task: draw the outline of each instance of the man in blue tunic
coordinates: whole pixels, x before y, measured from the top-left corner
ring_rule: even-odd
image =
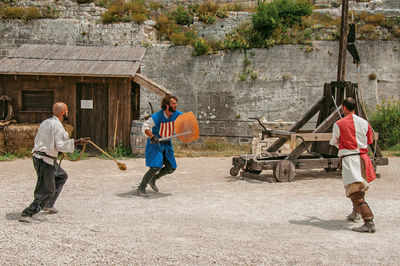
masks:
[[[146,166],[151,167],[144,176],[138,188],[137,193],[139,196],[148,197],[146,190],[147,184],[150,184],[150,186],[154,191],[159,192],[155,182],[162,176],[173,173],[177,166],[172,145],[171,140],[160,141],[159,138],[172,136],[174,132],[174,122],[178,116],[183,113],[177,110],[178,102],[177,96],[168,95],[162,99],[161,106],[162,109],[151,116],[144,124],[141,130],[149,137],[146,144],[145,151]]]

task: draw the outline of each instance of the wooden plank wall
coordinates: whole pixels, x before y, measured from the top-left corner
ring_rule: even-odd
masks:
[[[108,128],[109,136],[108,140],[109,142],[109,147],[112,147],[113,143],[114,134],[116,118],[116,114],[117,100],[119,100],[118,124],[117,131],[117,143],[122,142],[125,146],[129,146],[130,144],[131,116],[131,83],[129,79],[113,78],[109,78],[109,91],[108,89],[109,97],[108,114],[109,120],[109,130]]]
[[[12,97],[12,102],[17,121],[19,123],[39,123],[47,118],[52,116],[52,112],[41,112],[21,111],[22,107],[22,90],[34,90],[41,91],[48,90],[54,92],[54,102],[60,101],[64,102],[68,105],[69,115],[69,123],[76,129],[76,83],[108,83],[108,139],[109,147],[112,147],[115,127],[115,116],[117,99],[119,102],[118,123],[117,136],[117,143],[120,142],[126,146],[130,146],[131,114],[131,80],[127,78],[104,78],[82,77],[35,76],[30,76],[0,75],[0,91],[1,95],[8,95]],[[72,137],[81,137],[76,135],[75,129]]]

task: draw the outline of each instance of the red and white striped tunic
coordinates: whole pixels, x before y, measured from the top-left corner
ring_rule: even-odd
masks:
[[[372,144],[373,140],[373,135],[372,128],[366,120],[354,114],[349,114],[335,123],[333,127],[332,138],[329,143],[339,148],[338,156],[343,157],[342,162],[342,172],[343,182],[345,186],[355,182],[364,182],[361,171],[361,160],[365,161],[366,172],[368,183],[377,177],[376,176],[371,162],[368,156],[368,145]],[[352,156],[347,156],[352,154],[362,154],[359,156],[354,155]]]
[[[174,131],[174,121],[172,121],[165,123],[161,123],[160,126],[159,135],[162,137],[168,137],[173,135]]]

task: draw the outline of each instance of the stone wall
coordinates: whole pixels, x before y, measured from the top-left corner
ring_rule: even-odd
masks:
[[[143,61],[142,73],[167,87],[180,98],[180,110],[185,111],[194,111],[198,117],[202,134],[212,135],[245,136],[252,136],[250,117],[265,117],[269,122],[280,119],[284,121],[296,121],[322,96],[324,83],[336,80],[338,42],[315,42],[315,49],[310,52],[306,52],[301,45],[290,45],[276,46],[269,49],[254,49],[247,53],[253,70],[258,73],[257,79],[253,80],[249,77],[247,81],[240,81],[239,76],[243,68],[245,55],[239,51],[233,52],[224,52],[214,55],[195,57],[191,56],[192,49],[188,47],[180,47],[148,48]],[[381,99],[392,97],[400,97],[400,44],[396,42],[356,42],[362,62],[360,68],[360,83],[365,100],[369,108],[373,108]],[[149,93],[143,92],[141,99],[141,107],[143,111],[149,112],[149,101],[154,106],[159,106],[159,98]],[[357,70],[348,55],[347,73],[346,80],[356,83],[358,79]],[[374,80],[370,80],[369,75],[374,73],[378,77]],[[316,126],[311,123],[309,127]]]

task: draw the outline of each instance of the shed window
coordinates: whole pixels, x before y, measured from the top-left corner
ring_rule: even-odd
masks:
[[[22,111],[52,111],[53,101],[54,103],[54,95],[53,91],[22,91]]]

